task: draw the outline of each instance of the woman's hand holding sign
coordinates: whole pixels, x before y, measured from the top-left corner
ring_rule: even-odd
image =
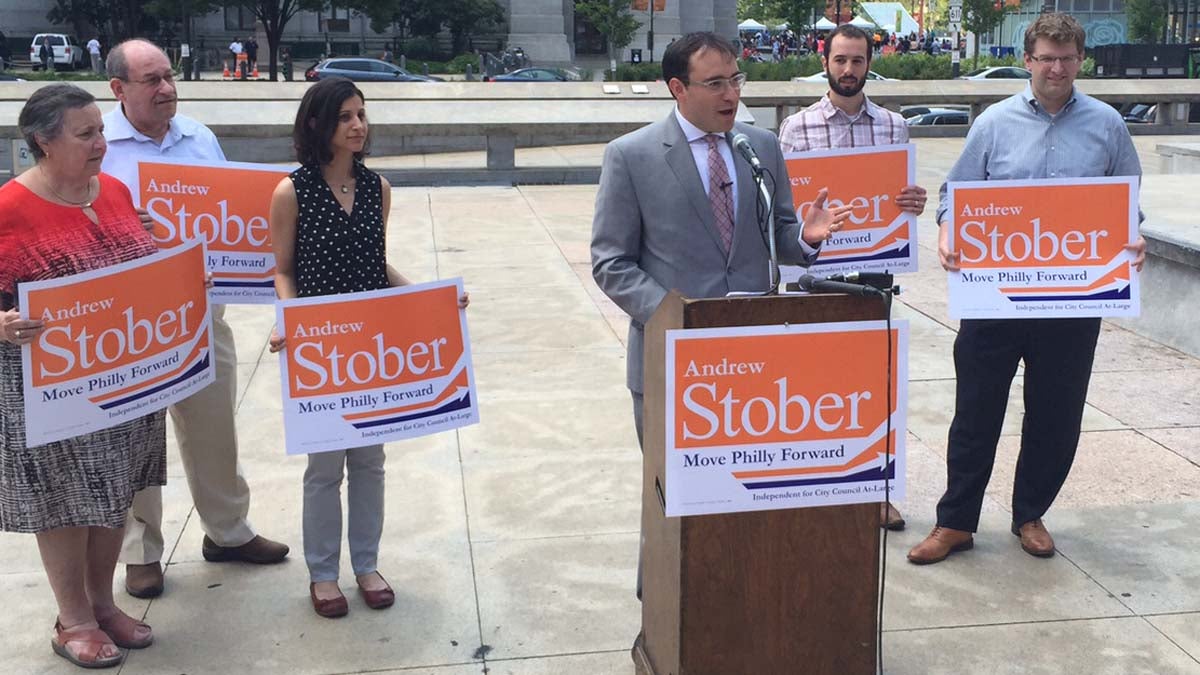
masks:
[[[0,338],[8,342],[19,345],[30,344],[45,330],[42,320],[22,319],[16,309],[0,312]]]
[[[850,213],[852,205],[842,205],[829,209],[825,208],[828,195],[828,188],[822,188],[813,201],[810,209],[804,214],[796,214],[803,220],[802,239],[811,246],[817,246],[831,238],[838,231],[842,228],[844,222]]]

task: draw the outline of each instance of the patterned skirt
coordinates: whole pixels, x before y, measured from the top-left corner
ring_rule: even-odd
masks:
[[[100,526],[114,528],[123,527],[135,492],[149,486],[164,485],[166,481],[165,434],[165,411],[150,414],[105,430],[31,448],[26,447],[20,347],[3,342],[0,346],[0,531],[32,533],[67,527]]]

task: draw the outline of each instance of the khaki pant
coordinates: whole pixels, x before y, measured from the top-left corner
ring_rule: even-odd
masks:
[[[236,392],[236,354],[232,329],[224,319],[224,305],[213,305],[213,330],[216,371],[215,381],[199,392],[169,408],[183,465],[194,504],[204,532],[219,546],[234,547],[247,543],[255,536],[247,519],[250,495],[237,458],[237,437],[234,417]],[[126,564],[147,564],[162,561],[164,549],[161,487],[150,487],[135,494],[127,522],[120,560]]]

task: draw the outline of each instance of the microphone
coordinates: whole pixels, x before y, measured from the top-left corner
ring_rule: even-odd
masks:
[[[743,133],[738,133],[733,136],[732,142],[733,146],[749,164],[756,175],[762,174],[763,168],[755,151],[751,145],[748,136]]]
[[[887,290],[893,287],[894,278],[891,273],[881,273],[859,272],[855,271],[844,274],[829,275],[828,280],[832,281],[868,285],[881,290]]]
[[[883,294],[879,289],[866,285],[821,279],[816,278],[809,274],[805,274],[799,277],[798,282],[800,289],[811,293],[816,292],[839,293],[857,296],[871,297]]]

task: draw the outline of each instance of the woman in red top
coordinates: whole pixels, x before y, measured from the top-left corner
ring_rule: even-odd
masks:
[[[53,651],[76,665],[93,668],[119,665],[123,657],[118,648],[144,648],[154,640],[151,628],[120,611],[113,598],[113,573],[122,542],[126,515],[136,490],[165,483],[165,422],[161,411],[104,430],[32,448],[26,445],[21,351],[45,330],[40,319],[22,319],[16,306],[18,284],[66,276],[116,264],[155,253],[156,247],[141,224],[126,186],[99,170],[106,148],[100,112],[91,94],[73,85],[57,84],[41,88],[30,97],[19,116],[19,127],[38,164],[0,188],[0,531],[34,533],[58,608],[52,643]]]

